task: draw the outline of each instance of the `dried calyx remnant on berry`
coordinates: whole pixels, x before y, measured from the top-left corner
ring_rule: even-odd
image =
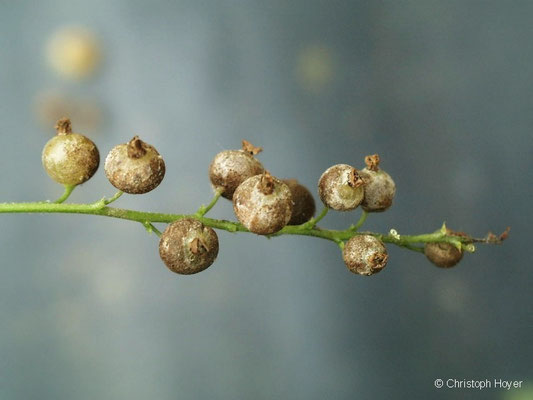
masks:
[[[209,178],[213,187],[217,191],[221,191],[223,197],[231,200],[235,191],[240,184],[250,177],[264,173],[263,165],[254,157],[263,150],[259,147],[253,146],[249,141],[242,140],[242,150],[226,150],[217,154],[209,166]]]
[[[355,209],[362,202],[364,195],[364,182],[356,169],[349,165],[343,164],[337,164],[327,169],[320,178],[318,184],[318,189],[320,198],[326,207],[339,211],[347,211]]]
[[[257,234],[267,235],[277,232],[287,225],[291,218],[293,204],[290,190],[288,186],[280,180],[266,172],[249,178],[240,184],[233,195],[233,205],[234,211],[239,221],[250,231]]]
[[[379,168],[380,158],[378,154],[366,156],[365,161],[366,167],[362,170],[358,172],[364,181],[364,197],[361,205],[363,209],[368,212],[382,212],[389,208],[392,204],[393,199],[395,195],[396,189],[395,183],[388,173]]]
[[[160,184],[164,177],[165,173],[165,164],[163,159],[154,147],[144,142],[138,136],[134,136],[129,142],[115,146],[109,153],[105,161],[104,171],[107,177],[113,186],[122,191],[131,194],[141,194],[146,193],[154,189]]]
[[[187,275],[194,274],[202,271],[212,265],[218,254],[219,248],[219,244],[217,235],[213,229],[204,225],[200,222],[194,219],[187,218],[169,224],[161,236],[159,244],[159,251],[161,259],[170,270],[176,273]]]
[[[388,259],[387,251],[383,243],[378,239],[371,235],[365,235],[358,235],[351,238],[348,241],[345,245],[343,251],[343,258],[346,265],[351,272],[362,275],[369,276],[381,271],[386,266]]]
[[[45,146],[42,153],[42,160],[43,166],[50,177],[55,181],[64,185],[76,185],[84,183],[94,175],[98,168],[100,159],[98,150],[95,144],[85,136],[77,133],[73,133],[70,120],[66,117],[58,121],[56,125],[57,135],[48,141]]]
[[[300,225],[310,220],[314,216],[316,209],[314,198],[307,188],[299,183],[296,179],[284,179],[283,181],[289,188],[291,193],[293,204],[291,218],[288,225]]]

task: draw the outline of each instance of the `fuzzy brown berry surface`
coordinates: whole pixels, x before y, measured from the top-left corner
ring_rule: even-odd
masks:
[[[239,221],[250,231],[257,234],[266,235],[274,233],[280,230],[287,225],[291,218],[293,203],[290,189],[285,183],[266,172],[266,173],[248,178],[237,188],[233,196],[233,205],[234,211]]]
[[[216,232],[211,228],[194,219],[183,219],[169,224],[161,236],[159,244],[159,251],[161,259],[170,270],[176,273],[186,275],[195,274],[204,270],[213,264],[218,254],[219,248],[218,238]]]
[[[424,247],[424,252],[427,258],[434,264],[439,267],[444,268],[450,268],[456,265],[461,260],[463,256],[463,252],[454,245],[450,243],[444,242],[439,243],[426,243]]]
[[[291,218],[288,225],[300,225],[310,220],[314,216],[316,209],[314,198],[307,188],[294,179],[284,179],[283,181],[289,188],[291,193],[293,204]]]
[[[358,171],[349,165],[345,164],[337,164],[327,169],[320,178],[318,184],[318,189],[320,198],[326,207],[339,211],[347,211],[355,209],[362,202],[364,195],[364,182],[359,175]]]
[[[229,150],[223,151],[217,154],[209,166],[209,178],[213,187],[217,191],[221,191],[223,197],[231,200],[235,191],[240,184],[250,177],[264,173],[264,167],[254,156],[259,153],[262,149],[254,146],[243,139],[243,148],[240,150]]]
[[[364,190],[364,197],[361,205],[363,209],[368,212],[382,212],[389,208],[392,204],[396,189],[395,183],[388,173],[378,167],[380,160],[379,155],[375,154],[365,158],[366,167],[359,172],[365,183]]]
[[[42,153],[42,163],[44,168],[50,177],[55,181],[64,185],[76,185],[84,183],[94,175],[98,168],[100,159],[98,150],[95,144],[85,136],[77,133],[72,133],[71,123],[69,119],[65,118],[58,121],[56,127],[57,135],[48,141],[45,146]]]
[[[381,271],[386,266],[388,259],[388,253],[383,243],[378,239],[370,235],[358,235],[349,239],[345,245],[343,251],[343,258],[346,265],[351,272],[362,275],[369,276]]]
[[[165,164],[163,159],[154,147],[144,142],[136,135],[130,142],[118,145],[111,150],[106,158],[104,168],[106,176],[112,185],[123,192],[131,194],[141,194],[146,193],[154,189],[160,184],[164,177],[165,173]]]

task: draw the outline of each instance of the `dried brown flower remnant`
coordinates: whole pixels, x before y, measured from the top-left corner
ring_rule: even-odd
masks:
[[[248,141],[243,139],[242,142],[242,149],[246,152],[253,156],[257,155],[258,154],[263,150],[262,147],[257,147]]]
[[[104,168],[107,177],[113,186],[122,191],[131,194],[141,194],[146,193],[154,189],[160,184],[164,177],[165,173],[165,164],[163,159],[154,147],[140,140],[137,135],[129,142],[115,146],[109,153],[106,159]]]
[[[212,265],[218,255],[219,245],[217,234],[213,229],[204,225],[200,222],[196,220],[187,218],[169,224],[161,236],[159,246],[160,257],[168,268],[175,273],[188,275],[200,272]]]

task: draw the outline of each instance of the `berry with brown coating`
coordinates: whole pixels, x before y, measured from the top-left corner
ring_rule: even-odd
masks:
[[[239,221],[250,231],[257,234],[266,235],[274,233],[282,229],[290,221],[293,204],[290,189],[285,183],[266,172],[266,173],[248,178],[237,188],[233,196],[233,205],[234,211]]]
[[[218,191],[222,191],[222,196],[231,200],[235,191],[240,184],[250,177],[264,173],[263,165],[253,156],[259,153],[262,149],[254,146],[245,140],[242,141],[243,147],[241,150],[229,150],[223,151],[217,154],[209,166],[209,178],[214,189]]]
[[[424,249],[424,253],[429,260],[434,264],[439,267],[444,268],[449,268],[454,266],[461,260],[463,256],[463,252],[454,245],[450,243],[444,242],[438,243],[426,243]]]
[[[386,266],[388,259],[388,253],[383,243],[378,239],[370,235],[358,235],[349,239],[345,245],[343,251],[343,258],[346,265],[351,272],[362,275],[369,276],[381,271]]]
[[[290,188],[293,203],[291,219],[287,225],[300,225],[310,220],[314,216],[316,209],[314,198],[308,189],[302,185],[295,179],[284,179],[283,182]]]
[[[368,212],[382,212],[389,208],[392,204],[396,189],[395,183],[388,173],[379,168],[380,159],[378,154],[370,155],[365,158],[366,168],[360,171],[360,175],[365,182],[364,197],[361,205],[363,209]]]
[[[318,189],[320,198],[326,207],[339,211],[347,211],[355,209],[362,202],[364,195],[364,183],[356,169],[346,164],[337,164],[327,169],[320,178],[318,184]]]
[[[98,168],[100,159],[98,150],[95,144],[85,136],[77,133],[72,133],[71,123],[68,118],[63,118],[58,121],[56,125],[57,135],[48,141],[45,146],[42,153],[42,163],[44,168],[50,177],[55,181],[64,185],[76,185],[84,183],[92,177]]]
[[[140,140],[136,135],[130,142],[118,145],[111,150],[106,158],[104,167],[105,173],[111,184],[118,189],[126,193],[133,194],[141,194],[146,193],[154,189],[160,184],[164,177],[165,173],[165,164],[163,159],[154,147]]]
[[[215,260],[218,254],[219,248],[218,238],[216,232],[211,228],[194,219],[183,219],[169,224],[161,236],[159,244],[159,251],[161,259],[170,270],[176,273],[188,275],[197,273],[202,271],[209,267]]]

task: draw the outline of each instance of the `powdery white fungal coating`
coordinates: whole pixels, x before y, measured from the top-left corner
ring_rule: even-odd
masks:
[[[248,178],[236,189],[233,198],[233,205],[234,211],[239,221],[250,231],[257,234],[266,235],[274,233],[282,229],[290,221],[291,217],[293,204],[290,189],[285,183],[267,173]]]
[[[351,272],[362,275],[369,276],[381,271],[386,266],[388,259],[388,253],[383,243],[372,235],[358,235],[349,239],[345,245],[343,251],[343,258],[346,265]]]
[[[242,150],[226,150],[217,154],[211,163],[209,169],[209,178],[215,190],[222,190],[222,196],[231,200],[235,191],[240,184],[250,177],[264,173],[264,168],[260,162],[249,152]]]
[[[364,183],[360,177],[357,170],[349,165],[343,164],[337,164],[327,169],[320,178],[318,184],[319,195],[324,205],[331,209],[339,211],[347,211],[355,209],[362,202],[364,195]]]
[[[309,190],[295,179],[284,179],[283,181],[290,189],[293,202],[292,215],[288,225],[299,225],[308,221],[314,216],[316,209],[315,202],[313,197]]]
[[[58,134],[48,141],[43,150],[42,155],[42,164],[49,176],[56,182],[66,185],[77,185],[85,182],[91,178],[98,169],[100,159],[98,150],[95,144],[89,139],[83,135],[72,132],[70,120],[65,118],[58,121],[56,128]]]
[[[427,258],[434,264],[439,267],[444,268],[449,268],[454,266],[461,260],[463,256],[463,252],[456,247],[450,243],[443,242],[441,243],[429,243],[425,244],[424,251]]]
[[[118,145],[111,150],[106,158],[104,169],[107,177],[113,186],[122,191],[131,194],[141,194],[146,193],[154,189],[160,184],[164,177],[165,173],[165,164],[163,159],[154,147],[144,142],[135,136],[130,142]]]
[[[212,265],[218,255],[219,245],[217,234],[212,228],[205,226],[199,221],[192,219],[183,219],[169,224],[161,236],[159,244],[159,249],[160,257],[168,268],[175,273],[187,275],[194,274],[202,271]]]
[[[364,190],[364,197],[361,205],[364,210],[368,212],[382,212],[389,208],[392,204],[396,189],[395,183],[388,173],[380,169],[377,171],[373,171],[366,168],[360,171],[360,175],[363,179],[365,183]]]

